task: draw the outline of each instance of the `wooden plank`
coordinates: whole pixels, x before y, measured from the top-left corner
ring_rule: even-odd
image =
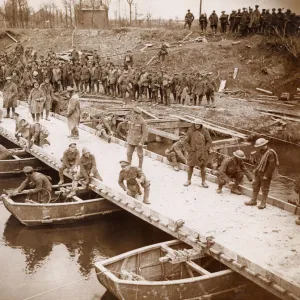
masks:
[[[221,80],[220,86],[218,92],[222,92],[225,88],[226,84],[226,80]]]
[[[291,121],[298,122],[300,123],[300,119],[292,118],[293,117],[279,116],[279,115],[266,112],[260,111],[261,114],[272,116],[277,118]]]
[[[239,68],[235,68],[234,70],[233,79],[236,79],[238,72]]]
[[[15,40],[15,43],[19,42],[12,36],[7,32],[6,33],[10,39],[11,38],[14,42]]]
[[[175,141],[179,139],[179,136],[178,136],[174,134],[163,131],[152,127],[148,127],[148,132],[159,136],[162,137],[169,139],[173,141]]]
[[[102,103],[106,104],[104,103],[111,104],[124,104],[124,102],[119,100],[109,100],[101,99],[85,98],[80,98],[78,99],[82,102],[89,102]]]
[[[159,118],[152,114],[140,107],[139,107],[142,112],[146,115],[152,118],[153,119],[159,119]]]
[[[195,263],[191,261],[188,261],[184,263],[186,264],[186,265],[202,275],[209,275],[212,273],[208,271],[201,267]]]
[[[295,107],[295,105],[280,103],[273,103],[269,101],[258,100],[254,100],[250,99],[252,100],[248,100],[248,102],[254,102],[266,104],[271,104],[280,106]]]
[[[273,95],[273,92],[259,88],[256,88],[256,90],[261,92],[265,94],[272,95]]]
[[[157,58],[157,55],[153,56],[146,64],[147,67],[152,61],[153,61],[156,56]]]

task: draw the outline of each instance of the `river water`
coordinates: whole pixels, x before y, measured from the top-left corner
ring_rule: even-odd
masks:
[[[95,276],[93,264],[97,261],[117,255],[124,252],[155,243],[172,239],[172,237],[126,212],[116,213],[102,217],[96,220],[88,221],[66,226],[53,226],[34,228],[29,228],[22,225],[10,215],[1,202],[0,204],[0,300],[19,300],[28,298],[46,291],[50,292],[31,299],[40,300],[63,300],[67,299],[78,300],[101,300],[117,299],[100,285]],[[300,165],[299,150],[283,144],[277,144],[273,147],[278,152],[281,163],[280,173],[293,178],[297,178]],[[276,298],[258,288],[255,288],[241,293],[227,300],[275,300]],[[272,191],[274,195],[283,197],[287,199],[293,196],[292,188],[294,184],[280,180],[280,184],[275,184],[275,190]],[[24,178],[19,176],[12,179],[0,179],[0,194],[4,188],[16,187]],[[148,148],[162,153],[166,146],[152,144]],[[69,283],[73,283],[58,290],[51,290]],[[56,172],[52,174],[54,181],[58,180]]]

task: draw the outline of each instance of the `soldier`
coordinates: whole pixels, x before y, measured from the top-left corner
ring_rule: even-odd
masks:
[[[243,11],[241,15],[240,28],[241,33],[243,37],[247,36],[248,32],[248,25],[250,21],[250,17],[246,9],[247,8],[243,8]]]
[[[32,79],[31,72],[29,71],[27,67],[25,67],[23,72],[21,76],[21,86],[25,95],[25,98],[28,98],[31,88],[32,84]]]
[[[87,65],[83,65],[81,69],[80,77],[81,85],[81,91],[85,93],[87,93],[88,85],[89,87],[90,76],[91,76],[89,68],[88,69]]]
[[[184,186],[188,186],[191,185],[191,180],[193,172],[194,167],[200,167],[201,172],[202,184],[203,188],[208,188],[208,185],[206,183],[206,166],[212,142],[209,132],[204,128],[201,122],[195,120],[191,128],[187,131],[187,135],[184,141],[185,141],[186,145],[186,149],[188,153],[187,159],[188,171],[187,170],[188,179]]]
[[[108,78],[109,68],[108,66],[104,66],[102,69],[101,79],[101,83],[103,88],[104,95],[108,95],[109,93],[109,89]]]
[[[16,190],[18,193],[22,192],[33,197],[40,203],[49,203],[51,199],[52,187],[50,180],[49,182],[49,177],[45,175],[38,172],[34,172],[33,168],[29,166],[25,166],[23,170],[24,174],[25,174],[26,178]],[[24,190],[28,187],[32,188],[33,189]]]
[[[73,139],[79,139],[79,133],[78,128],[80,121],[80,113],[81,115],[80,109],[80,105],[79,98],[78,94],[74,94],[74,89],[68,86],[67,90],[70,94],[70,99],[68,104],[67,113],[68,125],[70,132],[71,133],[69,137]]]
[[[42,114],[44,106],[45,100],[45,96],[43,91],[39,89],[39,83],[35,81],[34,86],[30,93],[28,98],[28,102],[29,110],[32,116],[33,121],[35,122],[35,121],[39,122],[41,114]]]
[[[26,120],[21,118],[18,113],[15,112],[13,116],[14,119],[16,123],[15,130],[15,136],[18,140],[21,136],[22,137],[25,139],[27,139],[29,135],[30,125]]]
[[[232,10],[232,12],[229,17],[229,21],[230,25],[229,32],[233,33],[233,31],[235,20],[236,14],[236,10]]]
[[[47,139],[48,135],[49,137],[49,132],[46,127],[45,127],[39,123],[33,123],[35,124],[30,124],[29,131],[27,139],[28,143],[28,148],[31,148],[33,144],[37,145],[37,146],[41,147],[44,145],[50,145],[49,141]]]
[[[64,182],[64,176],[63,174],[65,169],[72,173],[72,172],[76,170],[79,164],[80,156],[79,149],[78,151],[76,143],[71,143],[68,149],[64,151],[63,156],[61,160],[62,161],[62,165],[60,169],[59,170],[59,176],[60,180],[58,184],[58,185],[62,185]]]
[[[129,119],[127,115],[126,118],[121,121],[118,125],[116,130],[116,134],[118,138],[123,140],[126,141],[128,132],[128,123]]]
[[[166,149],[165,154],[169,162],[171,162],[173,167],[175,171],[179,171],[178,164],[179,163],[187,164],[186,153],[185,148],[186,144],[185,142],[186,134],[183,132],[181,132],[179,138],[179,140],[174,143],[170,148]]]
[[[238,150],[233,153],[233,157],[227,158],[223,160],[219,169],[218,182],[218,186],[217,193],[221,193],[224,185],[228,183],[231,189],[231,193],[241,195],[241,193],[238,188],[239,185],[242,181],[244,174],[245,174],[250,182],[252,182],[252,174],[248,171],[243,162],[246,158],[242,150]]]
[[[199,25],[203,34],[203,32],[206,33],[208,22],[206,14],[201,14],[199,20]]]
[[[270,12],[269,9],[266,10],[266,14],[264,18],[265,33],[269,35],[271,34],[272,30],[272,14],[271,16]]]
[[[190,8],[185,16],[185,22],[184,27],[185,29],[187,24],[190,31],[192,24],[194,20],[194,15],[190,12]]]
[[[81,91],[81,68],[82,70],[81,66],[80,66],[78,61],[75,62],[74,71],[74,80],[76,85],[76,89],[77,91]]]
[[[124,70],[122,75],[120,76],[118,80],[118,84],[120,85],[121,91],[121,96],[125,102],[126,99],[126,94],[128,91],[130,99],[133,96],[131,94],[132,90],[132,84],[131,84],[129,76],[128,71]]]
[[[221,27],[221,33],[225,33],[227,32],[228,16],[229,15],[225,14],[225,11],[222,11],[222,14],[219,19],[220,19]]]
[[[153,74],[150,85],[151,85],[151,99],[153,104],[158,103],[158,91],[160,87],[159,80],[158,72],[156,70]]]
[[[277,18],[276,9],[274,8],[272,9],[271,20],[271,27],[272,31],[271,29],[271,34],[275,34],[275,30],[277,27]]]
[[[217,31],[218,21],[218,17],[214,10],[212,14],[210,15],[209,19],[211,28],[213,33],[216,33]]]
[[[120,171],[119,178],[118,182],[121,188],[130,196],[134,198],[136,198],[140,195],[142,195],[142,192],[141,187],[144,188],[144,194],[143,203],[146,204],[151,204],[149,200],[150,188],[150,181],[147,180],[143,172],[140,168],[133,166],[132,167],[128,161],[120,161],[121,166],[122,170]],[[126,181],[126,185],[125,187],[124,180]]]
[[[5,109],[6,107],[7,113],[5,118],[10,118],[10,109],[12,109],[12,113],[11,118],[13,118],[13,114],[15,111],[16,106],[17,108],[17,100],[18,92],[17,85],[11,81],[11,77],[6,77],[6,82],[3,89],[3,106]]]
[[[72,59],[74,66],[75,64],[75,63],[79,61],[79,53],[76,49],[76,46],[74,46],[72,51],[71,54],[71,61]]]
[[[99,93],[100,84],[101,74],[101,69],[98,63],[94,62],[91,71],[91,92],[94,93],[95,91],[95,84],[96,86],[97,93]]]
[[[103,180],[99,173],[97,169],[95,157],[87,148],[83,147],[82,151],[82,155],[79,161],[79,169],[72,183],[72,190],[68,197],[69,198],[73,197],[75,195],[79,180],[84,179],[83,183],[88,189],[88,186],[92,178],[95,178],[101,181],[103,181]]]
[[[280,8],[278,9],[277,18],[277,27],[280,34],[283,35],[285,26],[285,16],[283,12],[282,14],[282,9]]]
[[[146,141],[148,137],[148,131],[147,124],[141,115],[142,113],[141,109],[139,107],[135,107],[133,111],[133,115],[128,123],[127,150],[127,160],[131,163],[134,150],[137,149],[137,153],[139,160],[139,166],[142,170],[143,158],[143,146]]]
[[[56,62],[54,67],[52,71],[52,81],[55,93],[56,92],[58,92],[61,88],[62,73],[60,68],[59,67],[57,62]]]
[[[189,89],[190,83],[188,78],[187,77],[187,73],[184,72],[182,75],[182,77],[180,80],[179,97],[180,95],[180,104],[184,105],[185,104],[189,104],[190,100],[190,93]]]
[[[92,56],[92,60],[94,65],[99,64],[100,58],[97,52],[97,50],[94,50]]]
[[[171,89],[171,84],[172,78],[166,74],[167,73],[163,71],[162,74],[163,83],[162,81],[163,94],[164,104],[166,106],[170,106],[170,94],[171,92],[170,87]]]
[[[147,99],[147,92],[149,84],[149,73],[145,70],[147,69],[143,68],[142,69],[139,82],[140,90],[140,100],[142,100],[143,96],[144,94],[146,99]]]
[[[109,86],[110,94],[114,99],[116,96],[116,87],[118,78],[118,74],[117,70],[113,64],[111,64],[110,69],[108,73],[108,82]]]
[[[259,32],[263,34],[265,33],[266,25],[266,20],[265,22],[266,14],[266,9],[262,9],[262,12],[259,18]]]
[[[106,118],[103,113],[99,115],[98,123],[96,127],[96,134],[98,137],[102,137],[110,143],[111,141],[111,137],[113,134],[112,128],[111,127],[109,123],[111,117],[107,116]]]
[[[270,186],[272,178],[274,174],[275,169],[278,167],[279,163],[278,157],[275,151],[269,148],[267,144],[268,144],[268,140],[263,138],[259,138],[255,143],[255,148],[258,148],[259,151],[257,159],[255,168],[253,172],[255,176],[253,184],[253,192],[252,199],[244,204],[248,206],[253,206],[257,205],[257,199],[260,189],[262,190],[262,198],[261,203],[258,208],[262,209],[266,208],[266,204],[268,196]]]
[[[294,190],[298,195],[299,198],[298,199],[296,204],[298,208],[300,205],[300,175],[297,180],[295,182],[295,186]],[[300,215],[296,221],[295,219],[295,223],[298,225],[300,225]]]
[[[164,41],[163,39],[161,47],[158,53],[158,57],[159,61],[163,61],[161,62],[165,61],[165,58],[167,54],[168,56],[168,52],[167,50],[168,46],[164,43]]]
[[[23,56],[24,52],[24,48],[20,42],[21,41],[18,41],[16,46],[15,51],[16,55],[20,57],[21,56]]]
[[[49,121],[49,113],[52,108],[52,101],[54,96],[53,89],[52,85],[50,83],[50,79],[47,75],[45,78],[45,82],[41,84],[40,89],[44,94],[45,100],[44,104],[44,108],[46,111],[46,120]],[[43,118],[43,112],[41,112],[41,118]]]
[[[214,79],[212,78],[211,77],[212,73],[208,73],[206,76],[206,88],[205,90],[206,92],[207,106],[210,107],[210,100],[212,104],[212,108],[214,108],[216,107],[215,102],[215,97],[214,93],[217,88],[217,86]]]
[[[129,66],[131,69],[133,66],[133,56],[131,55],[131,51],[129,50],[127,50],[127,53],[124,58],[124,67],[125,65],[127,70]]]
[[[201,72],[197,72],[196,77],[196,79],[192,82],[194,82],[193,84],[192,91],[194,103],[195,107],[197,104],[197,99],[198,101],[198,105],[200,106],[202,102],[203,97],[206,93],[206,83],[203,79],[203,76],[199,73]]]

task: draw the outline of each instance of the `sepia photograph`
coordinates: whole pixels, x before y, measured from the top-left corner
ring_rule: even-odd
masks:
[[[0,300],[300,300],[300,0],[0,0]]]

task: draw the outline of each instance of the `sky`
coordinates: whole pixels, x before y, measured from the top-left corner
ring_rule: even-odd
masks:
[[[198,19],[199,13],[200,0],[134,0],[134,3],[137,3],[137,10],[140,15],[139,18],[143,18],[148,12],[151,12],[152,18],[173,19],[178,18],[183,19],[188,8]],[[214,9],[219,14],[223,9],[228,13],[230,13],[232,9],[236,9],[244,7],[252,7],[256,4],[260,6],[260,9],[265,8],[288,8],[300,15],[300,0],[226,0],[203,0],[203,12],[210,14]],[[129,10],[127,0],[111,0],[110,9],[110,18],[114,18],[115,13],[118,9],[118,2],[120,1],[121,13],[121,17],[129,16]],[[62,0],[28,0],[30,6],[31,6],[37,11],[43,2],[53,2],[60,7]],[[4,0],[0,0],[3,4]]]

